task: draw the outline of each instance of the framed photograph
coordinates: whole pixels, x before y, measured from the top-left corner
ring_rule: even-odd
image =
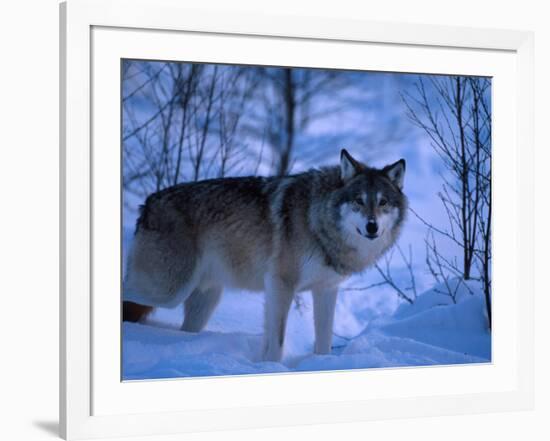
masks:
[[[457,28],[289,16],[241,14],[225,10],[202,10],[175,1],[71,0],[60,5],[61,24],[61,429],[65,439],[144,435],[522,409],[533,406],[533,218],[532,35],[528,32]]]

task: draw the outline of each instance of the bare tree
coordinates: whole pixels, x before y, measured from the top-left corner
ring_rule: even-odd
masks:
[[[311,110],[317,100],[346,86],[342,73],[338,71],[291,68],[259,68],[258,72],[263,81],[263,86],[258,91],[257,99],[263,108],[263,124],[259,126],[249,125],[248,129],[258,137],[265,137],[273,155],[273,167],[276,175],[281,176],[289,173],[292,167],[292,162],[296,145],[296,137],[299,132],[303,132],[312,121],[327,114],[323,113],[313,113]]]
[[[448,173],[443,174],[444,183],[439,194],[449,220],[448,229],[436,228],[415,211],[410,210],[430,228],[431,239],[426,241],[428,257],[427,262],[433,275],[449,287],[444,270],[449,271],[465,280],[478,279],[483,283],[490,327],[491,317],[490,295],[491,235],[491,138],[490,79],[475,77],[439,77],[431,76],[427,84],[421,77],[416,84],[416,95],[408,93],[402,97],[407,109],[409,118],[429,136],[432,147],[442,160]],[[438,250],[433,235],[434,231],[451,240],[462,249],[462,263],[446,261]],[[456,299],[448,288],[451,298]],[[472,274],[479,267],[478,274]]]
[[[472,94],[472,108],[473,122],[472,126],[473,136],[479,167],[476,171],[477,175],[477,183],[480,200],[478,207],[477,220],[479,224],[478,228],[480,245],[477,254],[481,277],[483,283],[489,326],[492,322],[491,293],[492,228],[492,190],[491,167],[491,142],[492,126],[490,106],[488,96],[490,89],[490,81],[485,78],[473,78],[469,79]]]
[[[247,144],[245,140],[241,139],[239,131],[243,115],[247,112],[247,108],[256,89],[260,81],[256,75],[252,75],[245,69],[241,68],[235,70],[223,72],[221,80],[218,129],[219,143],[219,169],[218,176],[223,177],[234,170],[240,159],[247,154],[246,148]],[[261,161],[261,156],[262,152],[260,151],[258,161]],[[252,173],[256,174],[257,168]]]
[[[180,177],[185,137],[187,133],[187,127],[189,123],[189,116],[191,113],[191,108],[192,98],[195,94],[198,86],[198,79],[200,78],[201,66],[193,63],[189,66],[187,74],[183,74],[184,65],[177,63],[174,68],[177,73],[174,80],[177,82],[178,100],[178,104],[181,110],[180,131],[177,145],[176,160],[172,185],[178,184]]]
[[[193,121],[195,129],[194,135],[189,151],[189,157],[192,167],[192,180],[195,181],[199,180],[203,160],[206,152],[207,140],[210,134],[209,129],[213,118],[215,102],[217,98],[215,93],[218,79],[218,66],[214,65],[209,74],[210,78],[206,82],[206,86],[198,88],[198,99],[196,103],[197,108],[195,109]],[[198,107],[202,107],[202,111],[198,111]]]
[[[478,198],[471,199],[471,166],[465,132],[466,118],[464,110],[466,97],[466,79],[458,76],[447,78],[437,78],[431,77],[430,82],[437,95],[436,101],[430,99],[427,94],[424,80],[420,77],[416,85],[418,97],[413,97],[409,94],[404,97],[410,119],[427,133],[432,141],[432,146],[454,178],[450,182],[447,178],[439,195],[449,216],[452,237],[463,249],[463,277],[469,280],[472,263],[473,249],[477,225],[473,220],[473,215]]]
[[[186,180],[197,180],[215,176],[224,176],[237,162],[237,156],[244,153],[244,142],[237,137],[242,115],[246,113],[252,90],[257,84],[244,68],[236,66],[204,65],[188,63],[169,63],[128,61],[123,64],[123,115],[124,187],[128,193],[143,197],[150,193]]]

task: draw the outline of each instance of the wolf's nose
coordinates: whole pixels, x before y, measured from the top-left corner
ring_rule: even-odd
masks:
[[[369,221],[367,224],[366,229],[368,234],[373,235],[377,233],[378,229],[378,227],[375,221]]]

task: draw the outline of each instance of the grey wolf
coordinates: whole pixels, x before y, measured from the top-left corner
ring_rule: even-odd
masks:
[[[405,160],[400,160],[381,169],[369,167],[353,158],[346,150],[341,150],[340,166],[322,168],[284,177],[240,177],[215,179],[179,184],[150,195],[141,209],[132,246],[128,257],[124,291],[123,319],[139,322],[154,307],[173,307],[184,302],[183,332],[199,332],[204,328],[219,301],[224,287],[266,292],[263,359],[277,361],[282,357],[288,311],[296,292],[311,291],[313,298],[315,338],[314,352],[320,354],[330,354],[334,313],[339,284],[352,274],[360,272],[371,266],[396,242],[404,221],[407,209],[407,199],[403,192]]]

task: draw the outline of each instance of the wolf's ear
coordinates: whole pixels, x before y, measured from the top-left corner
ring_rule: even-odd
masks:
[[[346,181],[354,177],[361,168],[360,164],[348,153],[346,149],[342,149],[341,152],[340,162],[340,166],[341,180]]]
[[[405,171],[406,169],[406,163],[404,159],[400,159],[400,160],[388,166],[384,167],[383,171],[389,178],[399,189],[403,189]]]

